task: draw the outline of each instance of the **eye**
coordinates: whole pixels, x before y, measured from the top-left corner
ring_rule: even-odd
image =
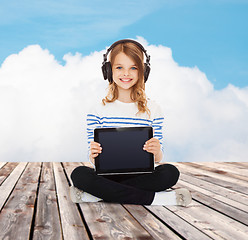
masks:
[[[137,70],[137,67],[133,67],[130,69],[134,70]]]
[[[121,69],[123,68],[119,66],[117,67],[115,68],[117,69]]]

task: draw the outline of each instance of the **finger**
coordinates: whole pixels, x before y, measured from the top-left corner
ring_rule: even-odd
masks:
[[[100,144],[95,142],[91,142],[90,147],[92,149],[97,149],[101,148],[101,145]]]
[[[158,142],[160,141],[156,138],[152,138],[151,137],[150,142]]]
[[[96,154],[92,154],[92,157],[95,158],[99,155],[97,152]]]
[[[91,142],[90,145],[90,147],[97,148],[95,147],[100,147],[101,145],[99,143],[95,142]]]
[[[161,144],[158,142],[151,142],[145,145],[149,147],[154,146],[159,146]]]
[[[161,150],[157,147],[147,147],[149,148],[145,148],[145,150],[150,151],[157,151]]]
[[[102,151],[102,149],[91,149],[91,152],[94,153],[101,153]]]
[[[91,140],[90,145],[100,145],[100,143],[93,141],[92,142]]]
[[[97,154],[101,154],[101,151],[92,151],[91,153],[92,155]]]
[[[145,144],[144,147],[160,147],[160,143],[158,142],[152,142]]]
[[[156,138],[152,138],[147,141],[145,142],[148,143],[154,142],[158,142],[160,141]]]
[[[102,149],[103,148],[98,146],[97,146],[90,147],[90,150],[93,151],[101,151]]]
[[[152,151],[156,151],[155,152],[160,150],[160,146],[159,148],[156,144],[156,146],[145,146],[143,149],[150,152]]]

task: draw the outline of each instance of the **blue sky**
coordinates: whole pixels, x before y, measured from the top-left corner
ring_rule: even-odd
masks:
[[[247,48],[248,38],[248,0],[152,0],[101,1],[97,0],[86,1],[80,0],[10,0],[0,0],[0,147],[0,161],[64,161],[81,161],[87,154],[86,124],[85,118],[91,104],[105,96],[108,82],[102,80],[101,66],[103,50],[115,41],[124,38],[137,39],[144,43],[151,57],[152,72],[146,85],[146,92],[150,98],[160,103],[166,116],[164,145],[166,149],[165,161],[247,161],[248,151],[248,130],[247,126],[248,112],[248,52]]]
[[[15,0],[0,0],[0,65],[9,54],[17,53],[30,44],[38,44],[43,48],[47,48],[61,63],[64,55],[69,52],[74,53],[79,52],[86,56],[92,52],[101,50],[115,41],[124,38],[135,38],[142,35],[150,44],[163,45],[172,49],[173,57],[180,66],[196,66],[205,73],[216,89],[222,89],[230,83],[239,87],[248,86],[248,0],[216,0],[200,1],[192,0],[164,1],[160,0],[114,1],[107,1],[93,0],[89,1],[77,0],[59,0],[51,1],[45,0],[35,1],[25,0],[21,1]]]

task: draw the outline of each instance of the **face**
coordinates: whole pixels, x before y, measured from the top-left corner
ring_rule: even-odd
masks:
[[[114,82],[117,84],[119,90],[124,91],[131,91],[131,88],[137,83],[138,79],[138,69],[134,61],[122,52],[117,55],[116,54],[115,60],[112,67],[113,77]]]

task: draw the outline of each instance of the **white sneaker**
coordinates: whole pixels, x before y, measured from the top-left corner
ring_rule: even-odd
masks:
[[[176,195],[176,197],[177,205],[186,207],[187,206],[191,203],[192,199],[191,193],[190,193],[188,189],[184,188],[179,188],[181,189],[175,189]]]
[[[102,199],[96,197],[75,187],[74,186],[70,186],[70,197],[72,201],[72,202],[76,203],[93,202],[98,202],[102,200]]]
[[[83,194],[84,192],[73,186],[70,186],[70,197],[73,203],[83,203],[82,197],[83,199]]]

